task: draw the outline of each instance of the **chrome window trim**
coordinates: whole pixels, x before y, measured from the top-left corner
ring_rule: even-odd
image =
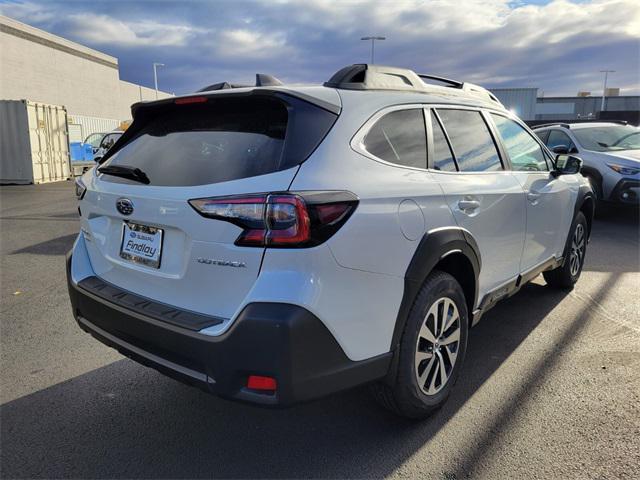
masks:
[[[352,150],[372,160],[392,167],[415,171],[443,174],[467,175],[508,174],[512,171],[504,168],[498,171],[462,172],[464,171],[448,172],[442,171],[429,168],[429,154],[431,151],[429,143],[430,132],[427,126],[427,110],[433,108],[477,111],[482,115],[483,111],[501,113],[508,117],[508,112],[493,108],[451,104],[412,103],[410,104],[398,104],[382,108],[376,112],[366,120],[356,132],[349,143]],[[422,109],[425,124],[427,147],[427,168],[411,167],[389,162],[374,155],[367,151],[364,147],[364,139],[374,124],[381,118],[388,113],[401,110],[408,110],[411,109]],[[500,157],[500,152],[496,146],[497,153]],[[487,126],[491,135],[491,130],[489,124]]]

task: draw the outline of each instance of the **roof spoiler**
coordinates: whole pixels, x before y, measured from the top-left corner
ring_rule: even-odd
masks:
[[[410,69],[368,64],[355,64],[343,68],[336,72],[324,85],[333,88],[355,90],[390,90],[413,91],[433,91],[433,87],[443,87],[459,89],[471,95],[487,99],[501,105],[500,101],[490,92],[484,88],[471,83],[454,80],[439,76],[424,74],[417,74]],[[430,85],[423,80],[432,80],[444,85]]]
[[[280,80],[273,76],[267,74],[263,74],[257,73],[256,78],[255,87],[263,87],[267,86],[271,87],[276,86],[282,86],[283,84]],[[240,88],[251,87],[251,85],[234,84],[229,82],[219,82],[205,87],[197,91],[197,93],[211,91],[222,90],[227,89]]]

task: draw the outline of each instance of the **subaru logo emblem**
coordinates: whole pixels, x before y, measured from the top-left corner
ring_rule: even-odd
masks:
[[[122,214],[127,216],[132,214],[134,209],[132,201],[126,198],[121,198],[116,201],[116,207],[118,211]]]

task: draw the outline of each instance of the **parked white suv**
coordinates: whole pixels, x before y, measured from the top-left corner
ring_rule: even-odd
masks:
[[[131,358],[220,396],[265,405],[289,405],[364,383],[373,383],[376,396],[388,407],[407,417],[423,417],[445,401],[459,374],[465,354],[468,330],[499,300],[508,297],[541,272],[552,287],[572,287],[581,273],[594,207],[592,191],[579,172],[580,160],[566,155],[554,158],[533,133],[485,90],[469,84],[415,74],[411,70],[355,64],[339,71],[322,87],[286,87],[271,77],[258,76],[258,87],[234,88],[222,83],[220,89],[132,106],[134,123],[106,155],[102,166],[84,175],[77,185],[82,229],[68,258],[68,281],[73,313],[82,329]]]

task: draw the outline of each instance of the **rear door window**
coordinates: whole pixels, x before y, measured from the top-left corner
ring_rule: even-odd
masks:
[[[480,112],[471,110],[438,109],[438,113],[448,134],[459,169],[464,172],[471,172],[494,171],[503,170],[499,155],[489,129]]]
[[[388,162],[404,166],[427,169],[426,144],[426,135],[424,118],[422,109],[407,109],[394,111],[385,115],[376,122],[364,138],[364,148],[373,155]]]
[[[146,113],[137,126],[136,119],[130,128],[138,129],[136,134],[109,157],[105,165],[125,165],[141,169],[148,177],[151,185],[166,186],[189,186],[211,184],[267,174],[286,169],[301,163],[310,155],[332,126],[338,116],[309,103],[292,97],[284,101],[277,97],[256,96],[210,98],[207,102],[184,105],[160,105]],[[118,177],[104,175],[102,179],[113,182],[131,182]]]

